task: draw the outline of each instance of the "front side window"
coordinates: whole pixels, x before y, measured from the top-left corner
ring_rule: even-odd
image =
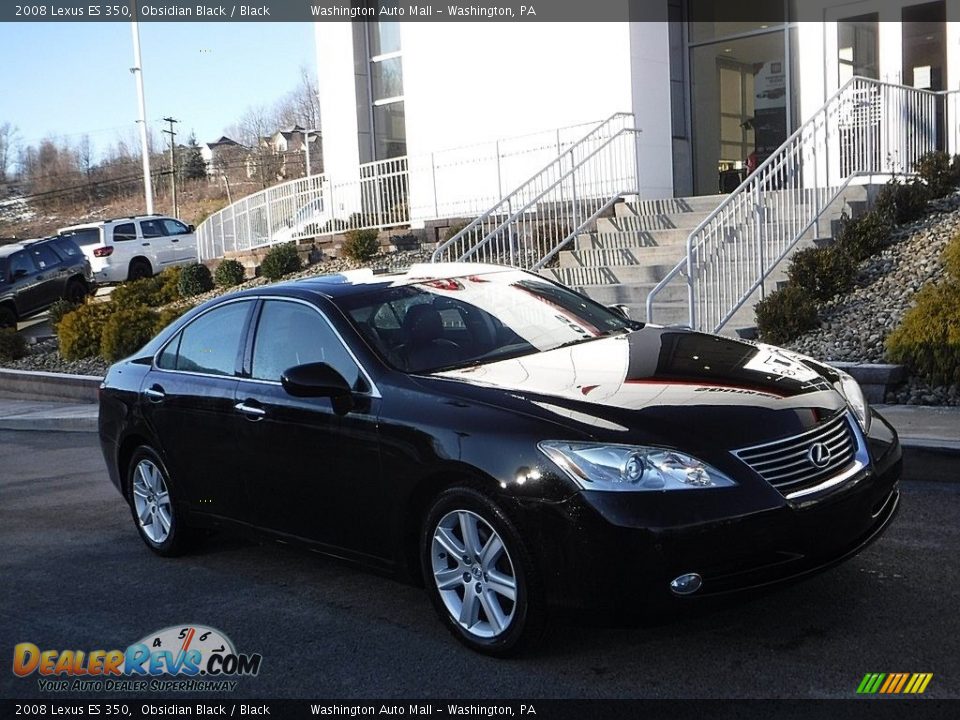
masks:
[[[160,222],[162,225],[166,234],[170,236],[175,235],[180,235],[189,233],[189,229],[184,224],[172,219],[162,219]]]
[[[19,278],[34,274],[37,271],[33,261],[27,252],[20,251],[14,254],[10,257],[9,266],[9,275],[12,281]]]
[[[243,301],[221,306],[204,314],[188,325],[165,347],[157,361],[157,366],[162,369],[217,375],[231,376],[235,374],[240,345],[251,301]]]
[[[367,389],[359,368],[329,324],[315,309],[300,303],[277,300],[266,300],[263,306],[257,326],[253,355],[252,374],[255,379],[270,381],[279,381],[284,371],[295,366],[310,363],[325,362],[341,374],[352,388],[363,392]]]

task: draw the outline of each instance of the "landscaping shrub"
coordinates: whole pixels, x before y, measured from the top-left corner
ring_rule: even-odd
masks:
[[[193,308],[196,305],[190,304],[174,307],[167,307],[159,311],[154,328],[154,334],[158,334],[162,330]]]
[[[341,249],[345,257],[356,262],[366,262],[376,255],[380,247],[378,237],[378,231],[374,229],[367,230],[352,230],[347,232]]]
[[[180,297],[178,286],[181,272],[179,268],[168,268],[158,275],[148,278],[125,282],[116,287],[111,295],[111,300],[121,307],[143,306],[157,307],[171,303]]]
[[[56,331],[59,341],[59,350],[62,357],[67,360],[75,360],[99,355],[102,331],[108,319],[116,310],[116,303],[112,302],[88,302],[62,317]]]
[[[781,345],[816,327],[818,323],[816,303],[805,290],[793,285],[788,286],[773,292],[756,306],[756,317],[758,330],[762,341]]]
[[[947,243],[942,254],[942,259],[946,271],[954,282],[960,283],[960,232]]]
[[[869,212],[856,219],[844,218],[841,228],[836,237],[836,246],[842,252],[848,255],[853,261],[858,262],[874,255],[885,246],[890,236],[891,228],[889,219],[880,213]]]
[[[245,271],[244,267],[239,261],[232,259],[228,259],[223,261],[218,265],[214,274],[214,282],[219,287],[232,287],[239,284],[245,280]]]
[[[58,299],[48,308],[48,315],[51,326],[55,330],[64,316],[78,308],[79,304],[71,302],[65,299]]]
[[[26,339],[13,328],[0,328],[0,360],[17,360],[26,356],[27,352],[27,346]]]
[[[209,269],[206,265],[200,263],[184,267],[181,271],[178,285],[180,297],[191,297],[212,290],[214,286],[213,282],[213,278]]]
[[[923,377],[935,385],[960,383],[960,283],[954,280],[940,285],[927,285],[918,292],[916,305],[907,312],[902,322],[887,338],[886,344],[887,356],[891,362],[904,364],[914,373]]]
[[[285,275],[301,270],[301,262],[294,243],[278,245],[270,249],[262,261],[260,268],[260,274],[271,280],[278,280]]]
[[[914,168],[928,188],[931,198],[935,199],[944,197],[954,191],[960,182],[960,162],[956,157],[952,158],[946,153],[941,151],[934,151],[925,154],[917,161]]]
[[[878,213],[894,224],[901,224],[915,221],[924,215],[931,196],[928,186],[914,179],[904,184],[895,179],[889,182],[880,190],[872,212]]]
[[[809,296],[816,300],[825,301],[849,289],[852,285],[856,267],[851,257],[834,246],[825,248],[810,248],[799,251],[792,257],[788,271],[788,276],[791,283],[806,291]]]
[[[100,355],[109,362],[115,362],[132,354],[145,345],[154,335],[159,313],[143,305],[121,308],[112,313],[103,325],[100,344]]]

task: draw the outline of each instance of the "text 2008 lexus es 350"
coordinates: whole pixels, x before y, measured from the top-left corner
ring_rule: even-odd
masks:
[[[868,406],[855,380],[841,372],[785,350],[682,329],[642,325],[540,276],[496,265],[416,265],[404,274],[378,275],[361,271],[265,286],[212,299],[176,321],[136,354],[110,368],[102,388],[99,432],[111,479],[127,500],[142,540],[159,555],[181,553],[195,528],[233,525],[266,533],[424,583],[441,620],[461,642],[478,651],[504,655],[536,640],[553,608],[601,608],[720,594],[796,578],[850,557],[879,536],[897,512],[901,453],[895,430]]]

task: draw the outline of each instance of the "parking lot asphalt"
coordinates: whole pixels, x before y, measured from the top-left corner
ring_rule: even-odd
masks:
[[[37,677],[16,678],[10,670],[14,644],[30,641],[43,649],[121,649],[154,631],[177,624],[204,624],[224,631],[240,651],[264,655],[259,676],[242,679],[231,697],[288,698],[752,698],[852,698],[865,672],[933,672],[924,698],[960,698],[960,485],[913,480],[902,485],[902,512],[883,538],[851,561],[802,583],[662,622],[638,607],[640,625],[623,628],[583,622],[562,623],[535,654],[506,661],[477,656],[456,644],[437,621],[423,591],[298,549],[221,534],[205,540],[195,553],[175,560],[153,556],[138,539],[128,509],[108,480],[94,433],[0,432],[0,654],[0,698],[57,697],[38,690]]]

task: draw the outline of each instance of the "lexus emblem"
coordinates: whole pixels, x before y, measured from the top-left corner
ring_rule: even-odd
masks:
[[[813,465],[818,468],[826,467],[829,463],[831,458],[831,451],[823,442],[817,442],[811,446],[807,454],[808,458]]]

